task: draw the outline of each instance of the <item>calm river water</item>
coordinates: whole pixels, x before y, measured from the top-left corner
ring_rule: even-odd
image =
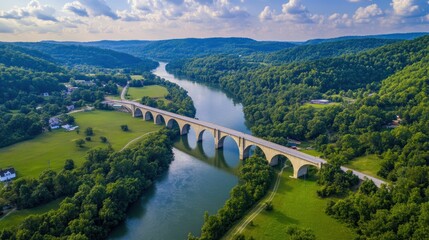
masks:
[[[189,232],[199,236],[203,220],[204,211],[214,214],[225,202],[229,197],[229,191],[239,182],[235,172],[240,163],[238,159],[239,155],[237,147],[232,139],[225,139],[223,150],[215,150],[213,137],[208,133],[204,133],[203,143],[196,143],[195,132],[191,129],[190,133],[176,141],[174,151],[175,159],[170,166],[168,172],[157,181],[152,189],[129,209],[128,216],[125,222],[115,229],[111,235],[110,239],[130,239],[165,240],[186,239]],[[197,111],[195,116],[202,120],[219,124],[243,132],[250,133],[246,126],[243,111],[241,104],[236,104],[220,90],[184,79],[178,79],[166,72],[164,62],[153,72],[158,76],[175,83],[188,91],[188,95],[192,98]]]

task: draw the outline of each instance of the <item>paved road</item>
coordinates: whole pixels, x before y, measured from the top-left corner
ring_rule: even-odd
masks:
[[[121,100],[126,100],[126,94],[129,86],[129,82],[128,81],[125,87],[124,87],[121,93]]]
[[[210,128],[219,130],[225,133],[236,136],[266,147],[279,151],[316,164],[324,164],[328,162],[323,159],[306,154],[297,150],[292,149],[263,139],[228,128],[212,123],[184,116],[148,106],[137,103],[137,102],[125,100],[110,100],[108,101],[123,104],[127,104],[131,105],[164,115],[191,123]],[[370,179],[379,187],[386,182],[384,181],[373,177],[366,174],[358,171],[352,170],[354,174],[362,180],[366,178]],[[345,167],[341,167],[344,171],[351,170]]]

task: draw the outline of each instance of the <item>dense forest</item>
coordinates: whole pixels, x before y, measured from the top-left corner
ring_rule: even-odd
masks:
[[[317,149],[335,166],[346,163],[363,154],[378,154],[383,160],[382,167],[378,174],[395,184],[378,189],[369,181],[361,185],[359,190],[336,202],[331,202],[327,209],[327,213],[349,224],[355,228],[361,239],[425,239],[429,237],[428,224],[429,208],[427,204],[429,197],[429,128],[428,109],[429,37],[422,37],[414,40],[398,42],[363,52],[335,57],[326,54],[326,58],[276,66],[265,66],[249,62],[242,58],[234,58],[220,55],[173,62],[167,67],[169,71],[195,80],[217,85],[226,90],[243,103],[246,118],[251,125],[251,129],[254,134],[281,144],[286,144],[288,137],[303,140],[312,141]],[[304,103],[317,98],[325,98],[338,103],[329,105],[321,109],[317,109]],[[330,194],[329,181],[322,182],[324,188],[320,193],[321,198]],[[390,127],[393,120],[400,122],[399,126]]]
[[[0,196],[15,204],[20,208],[32,207],[62,196],[67,196],[61,203],[59,209],[50,211],[41,215],[33,215],[28,217],[18,226],[13,226],[0,232],[0,239],[52,239],[56,238],[65,239],[105,239],[113,227],[125,219],[128,206],[139,198],[153,183],[158,176],[167,170],[170,163],[173,159],[171,135],[165,130],[160,130],[159,132],[149,135],[139,143],[136,147],[119,152],[115,152],[110,148],[90,150],[82,167],[74,168],[69,159],[63,170],[58,173],[48,170],[37,179],[19,179],[12,184],[0,191]]]
[[[142,58],[156,59],[160,61],[168,61],[199,56],[206,56],[214,54],[247,55],[258,52],[271,52],[295,46],[295,44],[286,42],[261,42],[246,38],[209,38],[203,39],[189,38],[187,39],[178,39],[154,41],[105,41],[82,43],[74,42],[73,44],[88,46],[92,46],[122,52]]]
[[[141,73],[152,70],[158,66],[158,63],[151,60],[139,58],[125,53],[94,47],[89,47],[83,46],[62,44],[43,42],[36,43],[14,43],[14,45],[38,51],[50,56],[57,63],[65,65],[69,67],[78,69],[81,72],[88,69],[93,71],[93,68],[108,69],[121,69],[126,73]]]
[[[257,62],[259,57],[264,56],[261,60],[269,64],[285,64],[295,62],[300,62],[320,59],[323,58],[340,56],[340,55],[357,53],[366,50],[375,48],[400,41],[395,39],[374,39],[367,38],[363,39],[357,39],[322,43],[318,44],[304,45],[286,49],[262,55],[262,54],[248,57]]]

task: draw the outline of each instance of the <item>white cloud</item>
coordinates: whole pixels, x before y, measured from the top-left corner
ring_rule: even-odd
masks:
[[[428,14],[429,10],[429,2],[426,0],[392,0],[391,6],[392,6],[394,13],[395,14],[402,17],[420,17],[425,15]]]
[[[88,17],[89,16],[88,12],[84,6],[78,1],[73,1],[75,2],[66,3],[63,8],[64,10],[69,11],[77,15],[78,16],[84,17]]]
[[[351,20],[348,14],[346,14],[334,13],[328,17],[328,20],[329,24],[336,28],[338,28],[351,27],[353,24],[352,18]]]
[[[273,13],[270,7],[269,6],[265,6],[263,11],[259,14],[259,18],[261,21],[272,20],[273,18]]]
[[[359,7],[356,11],[353,17],[356,22],[361,23],[366,23],[370,22],[374,19],[383,15],[383,11],[379,8],[377,4],[373,4],[366,7]]]
[[[104,0],[80,0],[81,5],[85,6],[91,16],[105,16],[110,18],[114,20],[119,19],[118,15],[114,12],[112,10],[107,4]]]
[[[4,11],[0,12],[0,18],[10,19],[14,19],[18,20],[31,17],[44,21],[50,21],[55,22],[59,21],[54,17],[55,12],[54,8],[48,5],[42,5],[36,0],[31,0],[26,7],[20,8],[15,8],[11,10],[7,11]]]
[[[227,0],[217,0],[209,2],[194,0],[183,0],[183,2],[175,2],[160,0],[127,0],[131,8],[131,11],[121,11],[117,14],[125,21],[143,21],[152,20],[156,21],[169,20],[180,20],[196,22],[204,22],[210,19],[221,19],[242,18],[246,18],[250,16],[247,11],[236,5],[231,4],[231,2]]]
[[[259,15],[259,19],[262,21],[271,20],[282,22],[305,23],[316,23],[322,20],[321,16],[314,14],[310,13],[306,7],[302,4],[300,0],[289,0],[288,2],[282,5],[282,9],[281,13],[277,14],[273,11],[267,6],[264,9]]]

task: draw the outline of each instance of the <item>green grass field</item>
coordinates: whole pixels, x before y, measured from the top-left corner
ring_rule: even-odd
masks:
[[[378,156],[374,154],[369,154],[371,155],[363,156],[354,159],[347,164],[346,167],[365,173],[369,175],[378,178],[382,178],[379,176],[377,176],[377,172],[381,169],[381,164],[382,160]]]
[[[141,100],[142,97],[146,96],[151,98],[162,99],[168,94],[168,90],[164,87],[157,85],[152,85],[148,86],[145,86],[141,88],[130,87],[127,92],[127,98],[131,100]]]
[[[305,103],[304,106],[308,107],[312,107],[316,109],[322,109],[327,107],[330,106],[340,105],[340,103],[335,103],[323,104],[319,104]]]
[[[301,149],[300,151],[307,154],[317,157],[319,157],[323,154],[322,153],[314,149]]]
[[[318,240],[347,239],[353,239],[355,235],[352,231],[343,224],[325,214],[324,211],[328,200],[319,198],[316,194],[316,191],[319,187],[314,180],[293,179],[289,177],[293,172],[290,170],[283,173],[279,188],[272,202],[274,207],[273,211],[268,212],[264,210],[253,220],[253,226],[248,225],[242,233],[247,237],[252,237],[259,240],[267,239],[288,239],[286,232],[286,226],[292,224],[297,225],[300,227],[312,229]],[[232,239],[232,231],[222,239]]]
[[[144,79],[142,75],[131,75],[131,79],[134,80],[143,80]]]
[[[21,223],[27,216],[32,215],[41,214],[49,211],[54,209],[58,209],[60,205],[61,201],[65,198],[60,198],[49,203],[30,209],[17,210],[6,216],[0,220],[0,229],[2,229],[7,228],[11,226],[15,226]]]
[[[125,113],[110,111],[92,111],[90,112],[81,112],[73,114],[76,120],[76,124],[80,127],[80,134],[74,132],[67,132],[62,129],[56,130],[42,134],[33,139],[2,148],[0,148],[0,168],[4,168],[8,166],[13,166],[17,171],[18,177],[38,177],[41,172],[47,169],[58,170],[62,169],[66,159],[73,159],[78,166],[83,162],[87,151],[92,148],[102,146],[108,146],[104,143],[101,143],[99,136],[105,136],[115,150],[119,150],[123,147],[130,141],[146,133],[160,129],[160,126],[153,124],[153,122],[146,122],[136,118],[132,118],[129,114]],[[81,138],[85,138],[84,131],[88,127],[92,127],[95,135],[92,137],[92,141],[86,143],[84,148],[79,148],[75,146],[74,140]],[[124,133],[119,126],[124,124],[128,124],[130,131]]]

